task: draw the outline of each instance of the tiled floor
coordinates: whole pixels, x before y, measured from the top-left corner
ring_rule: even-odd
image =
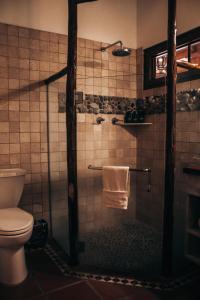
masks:
[[[91,280],[82,280],[75,278],[64,276],[57,267],[43,251],[34,251],[27,256],[28,264],[30,272],[29,277],[21,285],[14,287],[7,287],[0,285],[0,300],[23,300],[27,299],[48,300],[113,300],[179,300],[195,300],[199,299],[199,291],[198,289],[199,283],[196,282],[191,285],[172,292],[164,293],[160,292],[150,291],[140,287],[132,287],[108,283]]]

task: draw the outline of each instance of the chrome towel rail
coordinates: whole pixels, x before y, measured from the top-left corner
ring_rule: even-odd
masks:
[[[150,192],[151,190],[151,169],[149,168],[135,168],[129,167],[129,170],[135,172],[144,172],[148,174],[148,187],[147,191]],[[103,167],[99,167],[90,165],[88,165],[88,169],[95,170],[103,170]]]
[[[140,172],[151,172],[151,169],[150,168],[146,168],[142,169],[134,168],[129,167],[130,172],[131,171]],[[90,165],[89,164],[88,169],[97,170],[103,170],[103,167],[98,167]]]

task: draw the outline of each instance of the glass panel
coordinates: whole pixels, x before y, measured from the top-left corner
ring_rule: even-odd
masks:
[[[52,224],[52,231],[54,240],[68,253],[68,215],[67,192],[67,176],[66,143],[66,123],[65,104],[64,106],[65,98],[65,79],[61,79],[49,85],[48,101],[49,103],[49,124],[48,128],[49,132],[50,166],[51,194],[51,202]]]
[[[157,115],[158,121],[162,122],[155,129],[152,125],[145,131],[144,127],[136,136],[134,128],[128,129],[116,125],[112,125],[111,120],[114,116],[123,120],[123,115],[103,115],[105,122],[100,125],[95,124],[97,116],[93,114],[78,114],[78,177],[79,199],[79,225],[80,241],[85,242],[85,251],[80,253],[79,257],[81,270],[107,274],[130,274],[142,279],[156,277],[160,272],[161,246],[162,204],[163,199],[160,193],[163,189],[163,173],[164,169],[157,166],[160,163],[158,151],[163,158],[162,152],[164,148],[164,143],[161,151],[159,144],[155,157],[153,157],[153,151],[158,134],[164,136],[163,127],[163,118]],[[90,170],[87,167],[91,164],[95,166],[114,165],[126,165],[140,168],[153,167],[155,171],[153,178],[154,186],[151,192],[147,192],[148,186],[148,181],[147,174],[131,172],[130,186],[131,188],[127,210],[106,207],[102,197],[102,171]],[[155,117],[147,117],[147,122],[152,122]]]
[[[200,41],[196,43],[191,45],[191,63],[194,63],[200,65]]]

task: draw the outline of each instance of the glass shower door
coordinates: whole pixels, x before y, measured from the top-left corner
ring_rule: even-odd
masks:
[[[67,160],[66,127],[66,117],[64,105],[65,99],[65,78],[52,83],[48,85],[48,122],[49,144],[49,157],[50,179],[50,185],[51,208],[52,230],[52,236],[58,245],[67,253],[69,253],[68,249],[69,245],[68,220],[68,213],[67,190]]]
[[[154,123],[148,128],[142,128],[137,131],[132,127],[128,129],[124,127],[113,125],[110,119],[120,116],[103,114],[106,123],[99,125],[95,123],[97,116],[92,114],[78,114],[78,178],[79,200],[79,229],[80,241],[84,242],[85,247],[79,256],[81,270],[95,272],[103,274],[121,274],[134,276],[139,279],[152,279],[160,275],[161,255],[162,222],[163,184],[163,176],[164,168],[158,166],[163,159],[163,152],[164,144],[156,151],[157,155],[153,157],[151,149],[155,149],[155,142],[159,134],[163,135],[160,124],[164,122],[164,116],[151,116],[147,117],[147,122]],[[111,165],[125,165],[137,168],[151,168],[152,172],[152,182],[151,191],[148,191],[148,175],[142,172],[131,172],[131,188],[128,206],[127,210],[105,207],[102,197],[102,171],[96,170],[88,169],[88,165],[98,166]]]

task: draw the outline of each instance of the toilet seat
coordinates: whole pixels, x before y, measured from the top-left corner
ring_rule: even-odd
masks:
[[[12,236],[19,235],[25,233],[30,230],[32,230],[33,224],[33,219],[32,215],[24,211],[19,208],[15,207],[16,208],[10,208],[0,209],[0,236]]]

